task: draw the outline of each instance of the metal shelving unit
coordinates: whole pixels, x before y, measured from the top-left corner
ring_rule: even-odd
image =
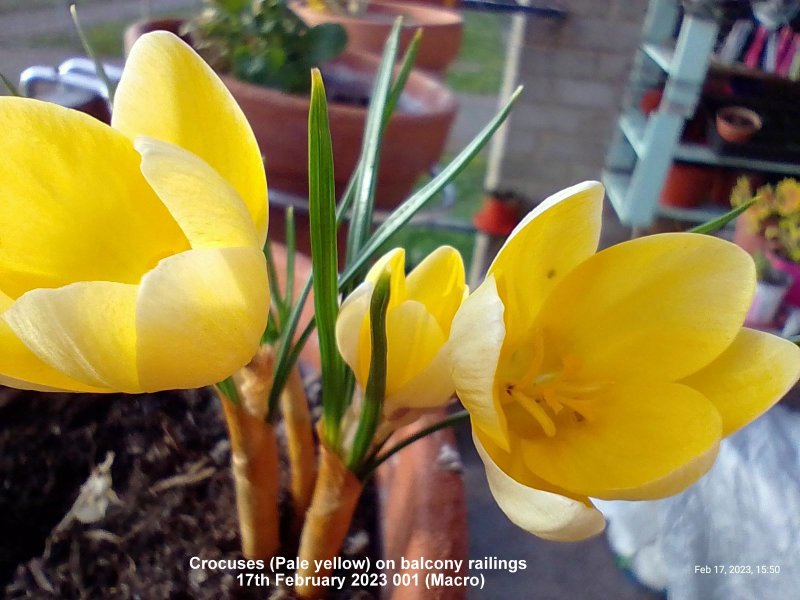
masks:
[[[722,214],[723,207],[683,209],[660,206],[658,200],[665,178],[673,160],[724,167],[758,170],[784,174],[800,174],[800,164],[720,155],[705,145],[680,141],[685,123],[694,114],[708,70],[718,31],[716,22],[691,15],[681,16],[677,0],[651,0],[643,30],[643,38],[636,57],[628,85],[627,108],[620,117],[607,157],[603,178],[610,200],[622,222],[637,227],[649,226],[659,214],[685,221],[704,221]],[[662,100],[657,110],[645,117],[639,110],[638,105],[644,91],[659,84],[666,73],[666,83]]]

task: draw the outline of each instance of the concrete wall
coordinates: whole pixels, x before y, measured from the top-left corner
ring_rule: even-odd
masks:
[[[501,171],[501,187],[515,189],[534,199],[541,199],[553,192],[582,180],[599,178],[605,155],[622,101],[629,72],[640,37],[648,0],[564,0],[561,4],[570,14],[562,22],[530,17],[525,36],[519,80],[526,88],[512,115],[507,148]]]

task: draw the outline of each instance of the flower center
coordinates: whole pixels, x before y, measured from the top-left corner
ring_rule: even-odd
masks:
[[[528,346],[526,354],[530,362],[521,375],[509,377],[504,385],[502,402],[507,408],[507,413],[514,411],[508,420],[512,427],[525,427],[526,424],[514,419],[513,413],[526,415],[533,418],[546,436],[554,437],[559,427],[574,426],[591,420],[594,414],[595,397],[607,384],[600,382],[586,382],[580,380],[580,361],[574,355],[566,355],[554,361],[547,361],[549,367],[545,367],[544,345],[541,336],[533,336],[532,345]]]

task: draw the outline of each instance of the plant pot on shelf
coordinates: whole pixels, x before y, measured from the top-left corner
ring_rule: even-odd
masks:
[[[717,131],[722,139],[729,143],[736,144],[742,144],[746,142],[762,128],[762,119],[757,113],[745,107],[739,106],[727,106],[718,110],[716,116],[716,125]]]
[[[384,134],[376,195],[376,208],[393,209],[410,194],[417,180],[437,162],[442,154],[457,108],[454,95],[439,81],[414,69],[410,75],[392,118]],[[307,151],[308,96],[291,94],[241,81],[223,74],[223,80],[249,121],[265,159],[265,165],[269,187],[295,196],[304,203],[308,193]],[[363,53],[346,53],[321,67],[326,86],[333,151],[336,193],[341,196],[359,158],[370,89],[379,64],[379,58]],[[166,30],[178,34],[182,23],[181,19],[162,19],[154,21],[139,21],[127,29],[125,36],[126,52],[140,35],[155,30]],[[277,205],[271,208],[272,231],[281,231],[282,211]],[[298,249],[308,252],[309,248],[300,241]]]
[[[710,193],[710,199],[715,204],[725,207],[730,211],[731,194],[737,180],[738,173],[727,169],[717,168],[714,173]]]
[[[692,208],[698,206],[708,199],[715,175],[714,169],[703,166],[680,163],[674,163],[669,170],[661,192],[660,201],[662,205],[680,208]]]
[[[793,306],[800,306],[800,264],[786,259],[772,251],[768,250],[766,254],[773,268],[786,274],[790,278],[792,282],[786,295],[786,301]]]
[[[448,66],[458,55],[463,34],[463,19],[458,11],[429,5],[381,0],[370,0],[365,13],[360,16],[342,15],[326,10],[316,10],[301,2],[291,2],[291,9],[310,26],[326,23],[337,23],[344,27],[348,36],[348,50],[362,51],[380,55],[396,17],[404,17],[404,25],[400,40],[400,51],[401,55],[412,39],[417,29],[422,28],[423,34],[420,44],[415,66],[439,76],[443,75]]]

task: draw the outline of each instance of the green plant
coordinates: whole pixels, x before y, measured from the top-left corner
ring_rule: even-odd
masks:
[[[750,220],[751,233],[761,235],[766,239],[771,250],[783,257],[794,262],[800,262],[800,182],[792,178],[787,178],[774,185],[767,184],[757,189],[754,194],[748,179],[744,177],[739,179],[732,193],[731,202],[735,208],[751,201],[753,205],[747,210]]]
[[[244,81],[293,93],[307,93],[310,89],[309,70],[337,56],[345,48],[347,37],[344,28],[335,24],[324,24],[309,28],[282,0],[206,0],[207,8],[186,24],[185,33],[191,35],[194,47],[218,71],[227,72]]]

